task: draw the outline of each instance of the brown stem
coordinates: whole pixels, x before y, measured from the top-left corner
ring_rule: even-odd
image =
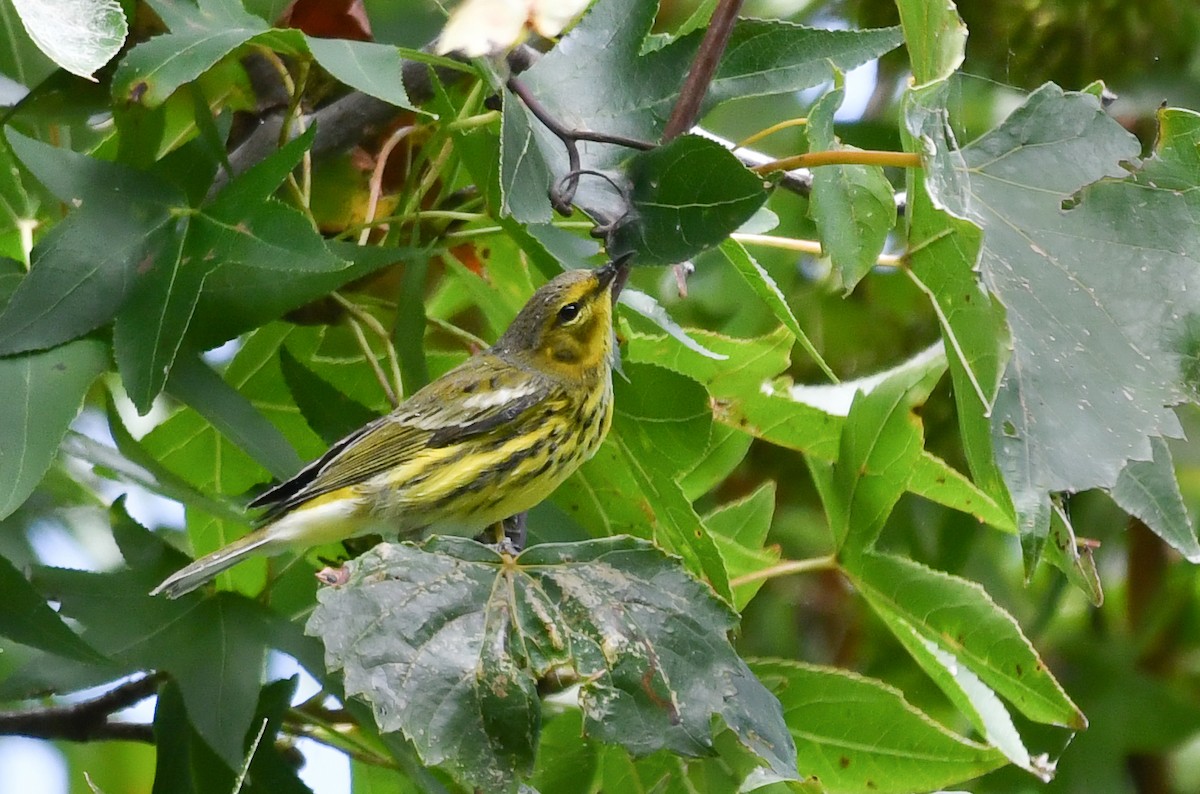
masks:
[[[163,678],[162,673],[153,673],[136,680],[119,685],[94,699],[71,705],[28,710],[0,712],[0,735],[17,735],[35,738],[82,742],[104,740],[121,740],[154,743],[152,725],[110,722],[111,715],[133,705],[154,694]]]
[[[762,175],[799,168],[808,168],[827,165],[869,165],[917,168],[921,166],[920,157],[916,153],[846,149],[833,150],[805,153],[769,162],[752,168],[755,173]]]
[[[692,128],[698,119],[703,100],[727,45],[743,0],[720,0],[710,20],[709,24],[663,132],[662,141],[667,142]]]

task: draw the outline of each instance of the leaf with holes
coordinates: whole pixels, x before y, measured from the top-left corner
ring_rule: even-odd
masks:
[[[435,538],[423,546],[381,544],[348,565],[348,583],[322,589],[306,630],[325,641],[327,667],[344,671],[346,692],[369,701],[382,731],[404,731],[427,764],[442,766],[460,781],[490,791],[511,791],[530,772],[542,727],[538,686],[561,687],[577,683],[585,733],[598,740],[621,744],[637,756],[663,748],[689,756],[713,753],[712,720],[717,716],[776,776],[795,778],[795,750],[776,702],[735,654],[726,637],[735,616],[711,591],[647,542],[625,537],[570,544],[542,544],[512,560],[481,544],[461,538]]]

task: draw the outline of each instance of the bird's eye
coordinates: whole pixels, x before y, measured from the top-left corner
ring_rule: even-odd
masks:
[[[558,313],[558,319],[560,323],[569,323],[578,316],[581,306],[578,302],[572,302],[561,307]]]

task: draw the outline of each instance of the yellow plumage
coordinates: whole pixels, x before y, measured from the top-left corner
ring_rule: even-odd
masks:
[[[475,534],[539,503],[597,450],[611,423],[612,408],[613,302],[625,275],[621,266],[610,264],[593,271],[567,271],[539,289],[496,343],[419,391],[394,410],[346,437],[295,476],[258,497],[250,506],[269,508],[262,527],[171,575],[152,592],[176,597],[195,589],[246,556],[337,541],[365,532],[388,531],[407,538],[429,532]]]

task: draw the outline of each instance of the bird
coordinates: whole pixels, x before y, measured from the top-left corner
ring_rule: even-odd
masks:
[[[616,350],[613,326],[614,305],[629,271],[625,261],[614,261],[595,269],[569,269],[538,288],[496,342],[411,395],[393,410],[344,437],[290,479],[276,485],[248,503],[248,508],[266,508],[257,529],[170,575],[150,593],[176,598],[192,591],[249,556],[305,548],[382,530],[408,540],[435,533],[473,536],[537,505],[596,452],[611,426],[613,410],[612,372]]]

